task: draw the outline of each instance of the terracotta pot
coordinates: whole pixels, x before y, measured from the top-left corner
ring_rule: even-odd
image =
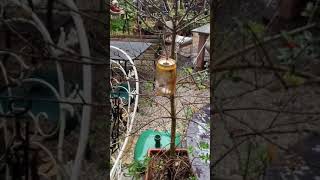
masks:
[[[165,153],[169,151],[165,149],[149,149],[148,152],[148,157],[150,157],[151,158],[155,156],[164,154]],[[180,149],[178,148],[175,150],[176,154],[177,155],[182,157],[184,156],[189,158],[187,149]],[[151,172],[150,168],[149,170],[149,166],[148,165],[146,172],[144,180],[153,180],[152,176],[153,172]]]

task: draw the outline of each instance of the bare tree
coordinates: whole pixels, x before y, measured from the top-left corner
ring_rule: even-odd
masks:
[[[281,29],[283,32],[271,32],[269,28],[277,24],[275,22],[286,23],[277,17],[265,25],[252,17],[244,17],[231,20],[228,27],[219,27],[222,18],[227,21],[224,11],[229,5],[226,0],[220,7],[218,1],[212,1],[213,18],[211,31],[211,60],[210,64],[211,84],[211,102],[213,106],[211,118],[211,155],[211,167],[213,171],[211,177],[225,177],[232,174],[222,172],[232,171],[244,179],[257,179],[266,175],[268,168],[286,158],[287,156],[280,157],[279,153],[293,154],[295,161],[304,155],[291,148],[297,141],[318,132],[319,126],[319,108],[315,106],[318,98],[317,90],[319,83],[319,75],[313,66],[317,66],[319,55],[315,50],[319,48],[317,44],[319,35],[318,23],[313,19],[317,19],[312,12],[320,7],[314,3],[302,25],[289,29]],[[233,16],[242,16],[240,12]],[[312,169],[312,163],[306,162]],[[291,165],[281,163],[287,167]],[[247,11],[254,11],[253,8]]]

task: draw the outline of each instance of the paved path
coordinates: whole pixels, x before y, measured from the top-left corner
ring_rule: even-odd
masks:
[[[201,156],[205,156],[210,154],[209,150],[210,144],[210,104],[207,104],[194,114],[192,120],[189,125],[188,127],[187,134],[187,147],[192,147],[192,151],[189,155],[190,159],[192,162],[192,166],[197,176],[197,180],[206,180],[210,179],[210,172],[209,163],[211,162],[200,158]],[[209,147],[205,147],[206,145],[201,146],[201,142],[203,144],[207,144],[208,146]]]
[[[294,154],[283,154],[281,160],[282,163],[270,167],[267,172],[267,176],[266,180],[320,180],[320,135],[314,135],[302,140],[292,147],[296,154],[299,154],[300,158],[296,158]]]

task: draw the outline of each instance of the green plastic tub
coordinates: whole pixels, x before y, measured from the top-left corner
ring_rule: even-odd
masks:
[[[134,160],[139,161],[143,161],[146,156],[149,149],[152,148],[159,148],[159,147],[156,147],[156,145],[155,136],[158,135],[161,137],[160,144],[160,150],[161,149],[169,149],[170,147],[170,132],[159,131],[151,130],[145,130],[140,136],[136,144],[134,152]],[[177,147],[181,147],[181,138],[179,134],[178,133],[176,134],[175,143]]]

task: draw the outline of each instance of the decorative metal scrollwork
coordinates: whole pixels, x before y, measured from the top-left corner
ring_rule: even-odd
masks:
[[[71,0],[55,1],[51,0],[43,1],[33,1],[7,0],[0,3],[0,28],[4,29],[7,34],[5,47],[0,49],[0,96],[0,179],[17,179],[21,178],[44,179],[69,179],[74,180],[78,179],[89,132],[91,108],[91,95],[92,87],[90,57],[90,51],[84,25],[75,3]],[[72,161],[67,161],[64,146],[70,122],[80,123],[79,137],[75,157],[71,157]],[[81,65],[82,71],[82,77],[72,90],[68,89],[70,85],[64,73],[64,67],[62,63],[65,58],[73,59],[76,63]],[[72,21],[54,28],[52,23],[56,16],[64,17]],[[55,5],[63,8],[64,12],[57,12],[47,6],[53,3],[58,3]]]
[[[138,107],[138,95],[139,89],[138,74],[135,66],[133,61],[127,53],[117,47],[111,46],[111,49],[115,50],[124,55],[126,58],[123,63],[111,60],[111,77],[110,82],[112,90],[110,99],[111,101],[112,111],[111,136],[111,150],[112,168],[110,174],[110,179],[120,179],[122,174],[121,167],[122,166],[121,161],[122,156],[128,142],[129,137],[130,137],[135,117],[136,112]]]

